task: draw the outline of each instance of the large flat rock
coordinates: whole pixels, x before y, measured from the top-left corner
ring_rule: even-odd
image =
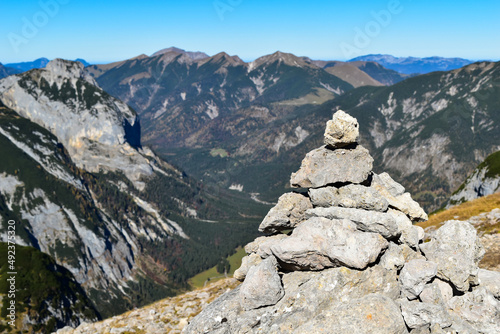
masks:
[[[363,269],[376,260],[381,252],[388,247],[388,242],[379,234],[358,231],[354,223],[348,220],[332,220],[320,217],[316,217],[308,220],[299,225],[288,238],[283,239],[271,246],[271,250],[284,267],[302,270],[320,270],[331,267],[344,266],[359,269]]]
[[[336,183],[354,183],[358,184],[364,182],[368,178],[373,166],[373,159],[365,148],[360,145],[357,145],[352,148],[348,148],[330,149],[326,147],[321,147],[309,152],[303,160],[300,169],[296,173],[292,173],[290,182],[292,187],[317,188]]]

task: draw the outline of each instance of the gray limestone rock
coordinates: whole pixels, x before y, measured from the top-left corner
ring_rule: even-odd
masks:
[[[380,260],[380,265],[387,270],[399,270],[405,263],[405,259],[402,251],[400,247],[390,241],[388,249],[384,253]]]
[[[305,219],[304,216],[305,211],[313,207],[308,197],[297,193],[287,193],[279,197],[277,204],[268,212],[259,227],[259,231],[266,233],[275,233],[287,229],[293,228]]]
[[[327,314],[333,317],[327,317],[328,321],[334,321],[340,323],[343,319],[336,319],[336,310],[344,304],[350,304],[355,309],[356,302],[350,303],[354,300],[359,300],[369,309],[370,305],[365,305],[363,300],[373,301],[378,300],[383,303],[374,302],[373,306],[377,305],[383,312],[379,317],[375,312],[362,315],[366,316],[372,314],[372,319],[378,321],[387,321],[394,325],[394,319],[386,319],[386,310],[394,310],[393,305],[387,300],[395,300],[400,294],[396,271],[386,270],[377,265],[362,271],[349,269],[345,267],[326,269],[322,271],[312,272],[297,271],[284,274],[282,280],[286,293],[275,305],[244,311],[240,304],[239,298],[241,286],[225,294],[206,307],[199,315],[194,318],[184,330],[187,334],[212,333],[223,333],[227,334],[240,333],[304,333],[298,328],[307,328],[307,324],[320,319]],[[385,324],[380,324],[381,328],[397,328],[396,331],[377,332],[375,327],[374,333],[407,333],[403,325],[399,331],[401,322],[397,320],[400,325],[396,327],[383,327],[393,325]],[[363,322],[363,318],[354,313],[350,316],[357,319],[352,321]],[[373,300],[365,297],[372,294],[380,296]],[[401,316],[396,314],[389,313],[396,319]]]
[[[449,221],[436,231],[434,239],[427,243],[421,244],[420,247],[426,258],[438,265],[438,272],[437,276],[442,279],[450,282],[460,291],[464,292],[468,290],[470,285],[478,285],[478,263],[484,254],[484,250],[480,243],[476,231],[472,225],[467,222],[457,221]]]
[[[412,199],[410,193],[405,193],[398,195],[392,195],[400,192],[393,189],[397,188],[389,181],[385,182],[375,181],[377,177],[373,177],[372,180],[371,186],[379,192],[388,202],[390,207],[392,207],[406,214],[413,222],[426,221],[428,217],[424,210],[420,206],[417,202]],[[392,188],[392,193],[386,188],[385,184]],[[388,175],[384,178],[391,178]]]
[[[324,141],[325,145],[335,148],[343,147],[350,144],[356,143],[359,135],[359,125],[356,119],[343,111],[339,109],[333,116],[332,120],[329,120],[327,123],[324,135]]]
[[[402,298],[399,302],[401,308],[401,312],[406,324],[410,328],[417,328],[433,326],[438,323],[441,328],[452,326],[452,321],[450,316],[442,306],[430,303],[425,303],[417,301],[409,301]]]
[[[341,334],[362,333],[378,334],[395,333],[408,333],[402,316],[398,307],[393,300],[378,294],[372,294],[359,299],[352,299],[336,305],[331,309],[319,314],[306,324],[298,328],[298,332],[303,333],[337,333]]]
[[[442,305],[446,305],[446,302],[453,297],[453,289],[448,283],[441,280],[436,277],[433,282],[425,285],[422,291],[419,296],[419,298],[422,302],[438,304]]]
[[[413,225],[411,220],[403,213],[397,210],[389,209],[388,214],[392,216],[397,223],[398,229],[401,235],[398,242],[406,244],[412,248],[416,249],[418,245],[419,241],[419,230]]]
[[[418,251],[416,251],[405,244],[398,245],[401,250],[406,263],[409,262],[411,260],[417,259],[421,259],[425,260],[426,258]]]
[[[378,234],[357,231],[355,224],[348,220],[332,220],[320,217],[314,217],[304,222],[295,229],[289,237],[271,246],[272,253],[289,268],[304,270],[321,270],[325,268],[343,265],[354,268],[361,269],[374,262],[382,251],[388,246],[388,242]]]
[[[309,189],[309,194],[313,205],[323,207],[338,206],[348,208],[356,208],[383,212],[387,211],[388,205],[387,200],[380,195],[374,188],[355,184],[350,184],[340,188],[332,187],[316,188]]]
[[[492,271],[483,269],[479,269],[478,274],[479,281],[480,287],[484,287],[492,293],[496,298],[500,298],[500,272],[496,271]]]
[[[397,196],[401,195],[405,193],[405,188],[400,184],[393,180],[388,173],[384,172],[385,173],[377,174],[373,173],[372,180],[372,184],[377,184],[382,186],[393,196]]]
[[[233,277],[239,281],[243,281],[245,278],[250,268],[255,266],[259,264],[262,262],[262,258],[258,255],[254,253],[251,254],[246,256],[242,258],[242,262],[240,267],[234,272]]]
[[[246,253],[249,254],[255,253],[264,259],[272,255],[271,246],[276,243],[283,239],[287,238],[288,236],[284,234],[275,234],[277,235],[259,237],[245,246],[244,248]]]
[[[240,302],[243,309],[248,310],[255,309],[263,306],[274,305],[284,296],[284,290],[276,268],[277,264],[275,257],[268,257],[259,264],[250,268],[242,285],[239,292]]]
[[[416,299],[420,294],[424,288],[425,284],[435,277],[437,273],[437,266],[435,263],[423,260],[415,259],[417,260],[412,260],[406,263],[403,267],[400,274],[399,280],[401,284],[402,295],[406,297],[411,300]]]
[[[317,188],[336,183],[363,183],[368,177],[373,165],[373,159],[365,148],[358,144],[355,148],[349,149],[338,149],[332,150],[325,147],[318,148],[309,152],[303,160],[300,168],[296,173],[292,173],[290,182],[293,187]]]
[[[399,229],[396,221],[392,215],[388,213],[369,211],[360,209],[336,207],[322,208],[324,207],[317,207],[306,211],[306,218],[315,217],[324,217],[330,219],[348,219],[354,222],[360,230],[370,232],[378,233],[387,238],[392,238],[400,235]]]
[[[480,287],[472,292],[468,292],[461,296],[455,296],[449,300],[448,304],[451,314],[457,317],[481,333],[500,333],[500,302],[496,299],[492,293],[485,288]]]

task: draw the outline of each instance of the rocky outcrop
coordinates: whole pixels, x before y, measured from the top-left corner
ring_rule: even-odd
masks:
[[[500,191],[500,172],[499,168],[500,164],[500,150],[490,155],[480,164],[476,168],[468,177],[466,181],[460,186],[458,190],[453,193],[446,205],[447,208],[481,197],[489,195]]]
[[[248,256],[238,277],[244,281],[241,286],[223,295],[195,317],[185,329],[185,333],[391,333],[438,333],[442,332],[497,333],[500,329],[500,303],[494,298],[498,288],[492,281],[493,275],[487,271],[481,273],[484,283],[478,277],[478,264],[483,253],[475,231],[467,222],[448,221],[435,235],[435,239],[423,244],[423,230],[411,224],[426,218],[425,213],[403,188],[386,174],[376,175],[371,170],[373,160],[365,149],[354,143],[342,148],[322,147],[306,155],[299,172],[292,174],[292,184],[308,188],[313,208],[305,210],[302,218],[294,216],[296,224],[290,225],[291,233],[284,234],[272,229],[272,222],[267,221],[265,230],[273,235],[258,238],[245,248]],[[252,302],[248,304],[249,292],[254,290]],[[362,151],[362,159],[351,159]],[[272,211],[284,208],[279,203]],[[261,271],[268,266],[267,275]]]
[[[110,96],[100,88],[94,78],[88,74],[81,63],[59,59],[55,59],[47,64],[46,69],[39,69],[18,75],[7,77],[0,82],[0,99],[5,105],[24,117],[52,132],[64,146],[77,166],[91,172],[98,172],[102,170],[121,171],[141,189],[143,185],[140,179],[153,173],[153,168],[148,161],[154,158],[151,150],[140,150],[140,129],[136,113],[124,103]]]

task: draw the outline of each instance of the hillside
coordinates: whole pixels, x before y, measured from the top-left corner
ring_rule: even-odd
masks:
[[[369,61],[352,61],[348,62],[334,61],[326,61],[312,60],[305,57],[305,60],[312,63],[317,66],[322,68],[326,71],[348,82],[356,88],[363,86],[389,86],[410,77],[410,75],[404,74],[398,72],[384,67],[377,62]]]
[[[66,269],[56,264],[52,258],[36,249],[31,247],[16,246],[15,277],[16,290],[15,299],[15,307],[17,312],[16,327],[10,326],[7,322],[12,320],[6,315],[10,315],[9,302],[10,283],[7,279],[13,277],[9,273],[8,250],[8,245],[0,242],[0,295],[3,302],[1,307],[0,332],[20,332],[49,333],[65,325],[76,326],[83,321],[90,322],[98,320],[100,316],[82,288],[76,281],[73,275]]]
[[[254,236],[253,230],[266,207],[237,192],[205,186],[159,158],[140,142],[140,124],[134,111],[99,88],[79,63],[56,60],[42,68],[0,80],[0,137],[2,156],[9,157],[0,163],[0,205],[2,240],[7,241],[6,223],[10,218],[17,222],[17,244],[33,247],[52,256],[56,263],[69,271],[85,291],[103,318],[181,291],[188,287],[187,280],[196,274],[215,265],[240,245]]]
[[[452,195],[446,206],[448,207],[472,200],[476,198],[489,195],[494,193],[500,191],[500,151],[490,154],[481,164],[479,164],[476,168],[467,178],[464,182]]]

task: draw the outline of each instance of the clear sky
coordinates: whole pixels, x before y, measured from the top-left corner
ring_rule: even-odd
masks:
[[[500,0],[471,1],[455,0],[330,0],[326,1],[268,0],[146,0],[139,1],[123,0],[40,0],[3,0],[1,6],[3,15],[0,24],[0,62],[5,63],[33,60],[40,57],[73,59],[82,58],[90,62],[106,62],[130,58],[143,53],[149,55],[160,49],[173,46],[192,51],[203,51],[211,55],[224,51],[248,61],[279,50],[313,58],[344,60],[365,54],[380,53],[402,56],[428,56],[461,57],[475,60],[484,59],[500,60]]]

